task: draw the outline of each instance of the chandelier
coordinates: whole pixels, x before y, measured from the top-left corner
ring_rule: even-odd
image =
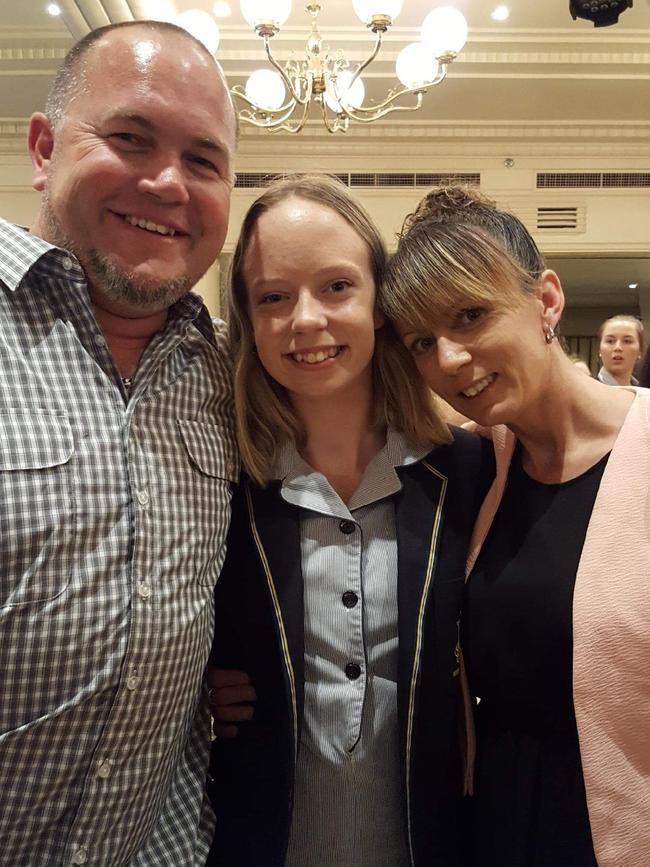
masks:
[[[318,19],[322,3],[310,2],[304,8],[311,17],[311,27],[303,56],[293,56],[283,65],[276,60],[271,49],[271,41],[280,31],[291,12],[291,0],[240,0],[241,14],[262,40],[271,67],[254,71],[244,86],[233,86],[231,93],[243,105],[238,114],[243,123],[273,131],[300,132],[305,124],[312,104],[317,107],[327,131],[331,133],[347,131],[350,122],[371,123],[393,112],[414,111],[420,108],[426,91],[444,81],[449,66],[467,40],[467,23],[463,15],[453,6],[440,6],[432,10],[424,19],[420,33],[420,41],[409,44],[400,53],[396,62],[396,75],[402,86],[390,90],[381,102],[364,105],[365,91],[361,75],[379,54],[384,37],[402,8],[402,0],[353,0],[353,10],[374,36],[374,46],[365,60],[357,65],[352,65],[341,48],[333,52],[324,43],[318,28]]]

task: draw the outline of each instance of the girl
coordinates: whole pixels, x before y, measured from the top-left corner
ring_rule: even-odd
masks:
[[[303,867],[451,867],[460,863],[459,810],[462,784],[459,742],[459,661],[456,655],[463,566],[470,528],[482,495],[480,479],[492,477],[491,453],[474,434],[451,432],[437,417],[429,393],[384,319],[379,294],[386,254],[377,229],[343,185],[329,178],[306,176],[275,183],[250,207],[235,252],[228,300],[240,446],[246,471],[236,496],[226,566],[216,588],[215,663],[249,673],[257,696],[254,713],[235,738],[216,740],[212,770],[217,829],[210,864]],[[215,704],[229,703],[224,691],[217,690]]]

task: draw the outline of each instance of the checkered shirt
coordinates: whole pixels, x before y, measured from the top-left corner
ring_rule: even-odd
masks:
[[[231,482],[237,473],[229,368],[222,329],[215,329],[200,299],[190,294],[172,307],[164,330],[151,339],[127,396],[90,304],[83,272],[75,258],[20,229],[0,220],[0,865],[27,867],[85,864],[100,867],[192,867],[205,864],[214,820],[203,791],[209,750],[209,720],[203,676],[213,631],[213,588],[224,558]]]

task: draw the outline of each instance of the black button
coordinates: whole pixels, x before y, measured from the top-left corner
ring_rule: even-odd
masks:
[[[355,525],[353,521],[347,520],[341,520],[339,526],[341,532],[347,535],[352,534],[355,530]]]
[[[358,595],[352,591],[347,591],[343,593],[342,598],[343,603],[346,608],[351,608],[355,607],[358,601]]]
[[[345,667],[345,673],[347,677],[351,680],[356,680],[360,676],[361,672],[361,667],[356,663],[348,663]]]

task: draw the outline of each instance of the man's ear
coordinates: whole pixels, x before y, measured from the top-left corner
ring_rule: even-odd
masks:
[[[559,277],[554,271],[547,269],[541,275],[538,286],[537,295],[542,307],[542,314],[545,324],[555,329],[564,309],[565,303],[565,298]]]
[[[33,168],[32,186],[37,192],[41,192],[45,189],[50,164],[54,147],[54,135],[49,121],[43,113],[38,112],[32,115],[29,122],[28,137],[28,146]]]

